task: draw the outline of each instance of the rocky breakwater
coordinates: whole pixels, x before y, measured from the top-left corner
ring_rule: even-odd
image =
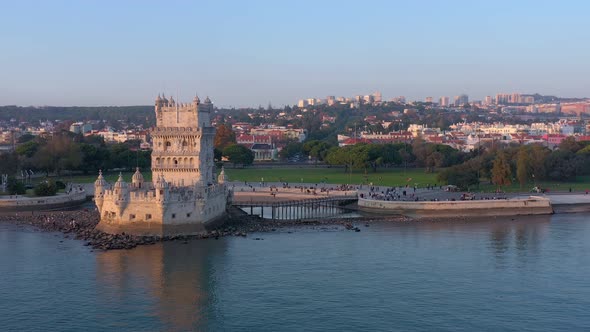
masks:
[[[150,245],[165,241],[181,241],[187,244],[189,240],[204,239],[217,239],[228,236],[246,237],[251,233],[258,233],[284,231],[290,233],[302,228],[322,231],[331,230],[348,230],[360,232],[358,225],[363,225],[367,228],[372,221],[407,221],[411,219],[403,216],[383,218],[370,218],[328,219],[309,220],[275,221],[265,220],[255,216],[240,215],[239,218],[230,218],[222,225],[215,229],[196,235],[156,236],[135,236],[127,234],[108,234],[95,228],[99,221],[99,216],[96,211],[85,209],[83,210],[34,213],[17,213],[0,215],[0,221],[23,226],[33,226],[43,231],[64,233],[64,237],[84,241],[85,245],[97,250],[131,249],[141,245]]]
[[[71,238],[85,241],[85,245],[91,246],[95,249],[109,250],[112,249],[130,249],[140,244],[152,244],[158,242],[159,239],[143,237],[145,238],[133,237],[125,234],[113,235],[102,232],[95,229],[99,219],[98,215],[95,211],[85,210],[33,213],[20,213],[0,215],[0,221],[9,222],[18,225],[28,225],[33,226],[43,231],[52,232],[60,232],[64,234],[66,238]]]
[[[97,212],[91,210],[86,209],[82,210],[35,213],[20,213],[0,215],[0,221],[7,222],[18,225],[25,226],[33,226],[43,231],[52,232],[60,232],[64,234],[66,238],[70,238],[84,241],[86,246],[90,246],[94,249],[102,250],[131,249],[139,245],[149,245],[165,241],[187,241],[193,239],[219,238],[225,236],[247,236],[246,229],[250,230],[250,227],[245,227],[244,224],[227,226],[212,230],[202,234],[186,236],[181,235],[173,236],[133,236],[125,233],[119,234],[110,234],[100,231],[95,228],[99,221],[99,216]],[[246,223],[248,218],[243,221]]]

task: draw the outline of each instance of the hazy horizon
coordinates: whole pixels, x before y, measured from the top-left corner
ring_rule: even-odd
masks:
[[[268,1],[235,2],[139,1],[117,2],[20,1],[3,3],[5,15],[0,26],[6,32],[0,56],[0,105],[41,106],[129,106],[150,105],[159,92],[180,97],[180,101],[189,102],[196,91],[202,99],[208,95],[218,107],[245,107],[294,105],[299,99],[331,95],[348,97],[380,91],[385,100],[402,95],[409,100],[422,100],[426,97],[454,96],[464,93],[477,100],[498,93],[536,93],[566,97],[587,97],[590,84],[590,47],[587,43],[590,23],[586,18],[590,3],[575,1],[559,4],[549,1],[498,1],[483,3],[464,1],[437,2],[373,1],[367,2],[335,1],[283,3]]]

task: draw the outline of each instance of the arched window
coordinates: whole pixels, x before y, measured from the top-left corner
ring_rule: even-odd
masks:
[[[164,150],[167,151],[171,146],[171,142],[167,141],[166,141]]]

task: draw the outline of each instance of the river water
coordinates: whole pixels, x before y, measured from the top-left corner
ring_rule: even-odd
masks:
[[[590,214],[563,214],[562,215],[447,222],[413,222],[360,225],[363,232],[303,230],[276,233],[250,234],[248,238],[171,242],[124,251],[93,252],[80,241],[65,239],[59,234],[40,232],[30,229],[0,223],[0,330],[87,331],[120,330],[129,331],[186,330],[237,331],[399,331],[589,331],[590,324]]]

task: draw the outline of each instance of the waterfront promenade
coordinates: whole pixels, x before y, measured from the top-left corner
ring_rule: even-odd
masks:
[[[0,213],[24,211],[39,211],[60,210],[78,206],[86,202],[88,195],[82,186],[73,186],[71,190],[66,193],[60,193],[54,196],[30,197],[22,195],[8,195],[0,196]]]
[[[466,200],[473,201],[493,201],[513,199],[522,199],[534,196],[548,199],[555,213],[578,212],[585,212],[590,211],[590,196],[582,192],[556,192],[541,194],[524,192],[518,193],[453,192],[444,190],[444,186],[430,186],[430,188],[407,186],[390,187],[386,186],[353,185],[339,184],[315,183],[256,182],[233,181],[228,183],[234,192],[233,202],[239,205],[251,203],[262,203],[266,204],[279,203],[294,203],[299,201],[314,200],[336,196],[350,196],[351,198],[356,196],[376,201],[419,202],[449,202]],[[89,196],[93,195],[93,184],[80,184]]]

